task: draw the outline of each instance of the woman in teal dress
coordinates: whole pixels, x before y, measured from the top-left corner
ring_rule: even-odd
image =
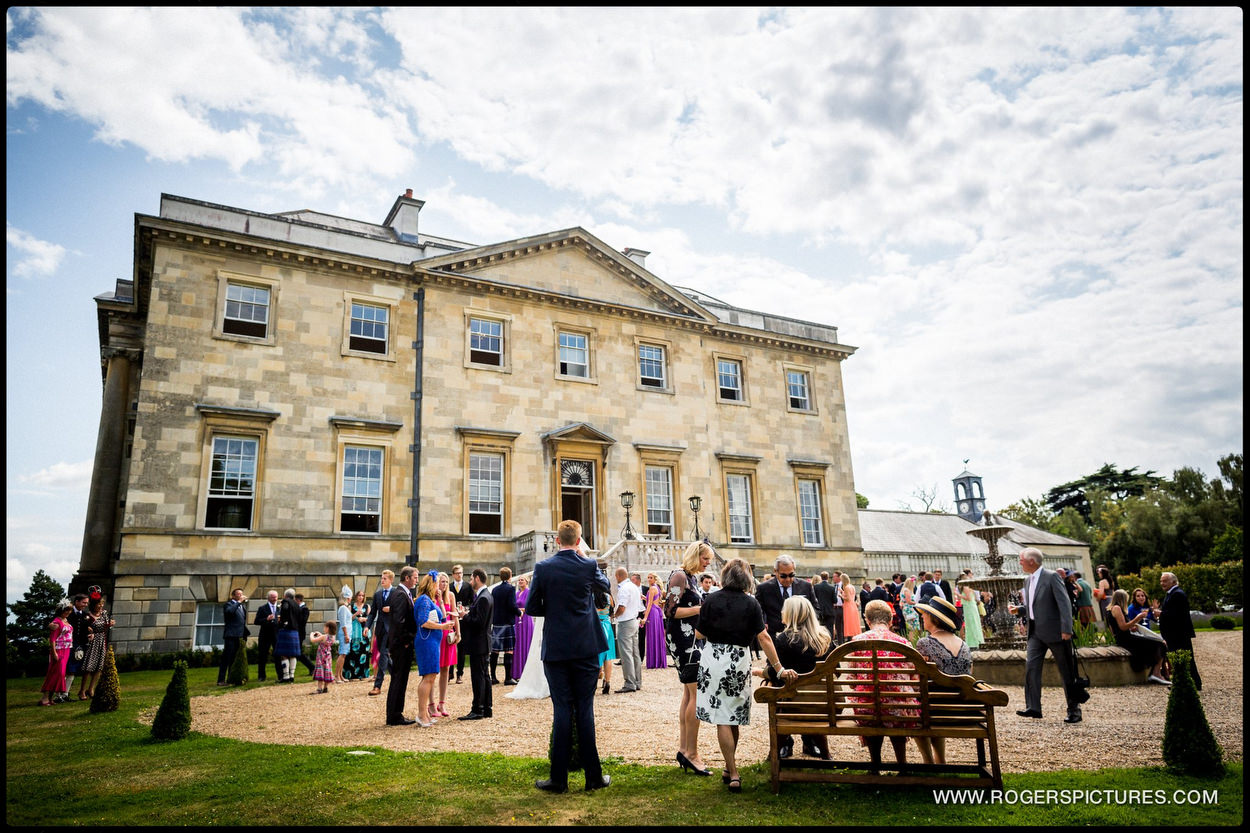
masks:
[[[369,606],[366,601],[365,591],[361,590],[356,592],[350,608],[351,619],[350,648],[343,670],[343,677],[347,680],[362,680],[369,678],[370,668],[370,650],[369,641],[365,636],[365,625],[369,612]]]
[[[600,623],[607,641],[608,649],[599,655],[599,660],[603,682],[602,693],[606,695],[610,692],[610,680],[613,663],[617,659],[615,633],[611,618],[611,614],[616,605],[614,600],[610,593],[596,593],[595,603]]]

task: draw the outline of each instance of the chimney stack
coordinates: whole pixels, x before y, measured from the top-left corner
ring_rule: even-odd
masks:
[[[418,217],[424,202],[413,197],[413,189],[407,188],[403,195],[397,198],[383,224],[393,230],[402,242],[418,243]]]
[[[638,265],[645,268],[645,259],[651,252],[633,248],[624,248],[623,254]]]

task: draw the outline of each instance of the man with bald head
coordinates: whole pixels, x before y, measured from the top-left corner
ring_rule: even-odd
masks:
[[[1043,553],[1032,547],[1021,550],[1018,562],[1027,576],[1021,595],[1021,606],[1009,606],[1009,613],[1026,617],[1028,632],[1025,683],[1025,709],[1017,711],[1018,716],[1041,719],[1042,715],[1041,696],[1043,666],[1047,650],[1054,657],[1059,675],[1063,683],[1067,707],[1066,723],[1080,723],[1082,718],[1078,689],[1075,684],[1074,654],[1071,642],[1073,631],[1073,607],[1063,582],[1055,571],[1042,568]]]
[[[1176,576],[1170,572],[1165,572],[1161,575],[1160,583],[1165,593],[1160,610],[1159,628],[1169,651],[1184,650],[1193,652],[1192,641],[1195,635],[1186,593],[1179,585]],[[1195,661],[1191,661],[1190,671],[1197,690],[1202,690],[1202,683]]]

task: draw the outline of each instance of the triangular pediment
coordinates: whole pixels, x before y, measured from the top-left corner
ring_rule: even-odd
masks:
[[[497,285],[631,308],[690,317],[714,323],[717,319],[697,302],[581,228],[573,228],[542,235],[473,248],[417,262],[418,268],[477,279]]]
[[[549,443],[557,441],[573,441],[590,442],[605,445],[612,445],[617,442],[614,438],[602,432],[583,422],[577,422],[552,431],[543,435],[543,440]]]

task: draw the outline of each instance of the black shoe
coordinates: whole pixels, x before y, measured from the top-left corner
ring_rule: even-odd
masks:
[[[494,686],[499,684],[499,680],[491,678],[490,682],[490,686]]]
[[[487,709],[482,714],[483,718],[493,718],[493,714],[492,710]]]
[[[507,678],[503,683],[503,685],[508,686],[514,686],[518,684],[517,680],[511,678]]]
[[[701,769],[691,762],[682,752],[677,752],[676,759],[683,772],[688,770],[699,776],[711,776],[711,769]]]
[[[1082,715],[1078,713],[1074,714],[1070,714],[1064,718],[1064,722],[1069,724],[1073,724],[1082,722]]]
[[[606,774],[602,776],[600,781],[596,783],[586,783],[585,790],[587,792],[605,788],[609,786],[611,782],[611,778]]]
[[[549,779],[535,781],[535,787],[541,790],[553,793],[566,793],[568,789],[566,785],[559,785],[554,783]]]
[[[1029,709],[1017,710],[1016,713],[1019,716],[1040,719],[1043,717],[1042,712]]]
[[[802,754],[808,756],[815,757],[819,757],[821,753],[813,747],[809,745],[804,745],[802,748]]]
[[[394,726],[398,726],[411,725],[417,722],[416,720],[410,718],[402,717],[397,720],[387,720],[385,725]]]
[[[607,694],[611,693],[610,684],[609,682],[604,682],[602,689],[602,693],[606,695]]]
[[[779,749],[779,759],[789,759],[792,755],[792,747],[783,747]]]
[[[485,715],[481,713],[477,712],[471,712],[467,714],[456,719],[463,721],[470,720],[477,720],[484,719]]]
[[[623,688],[617,689],[615,693],[627,693],[632,692],[638,690],[631,687],[621,687]]]

